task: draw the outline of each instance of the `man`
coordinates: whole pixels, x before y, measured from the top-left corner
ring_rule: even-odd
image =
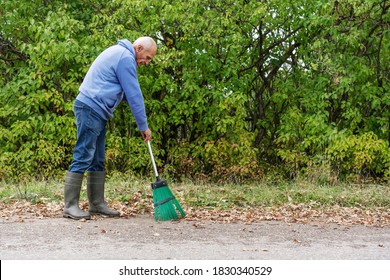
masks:
[[[119,40],[117,45],[111,46],[99,55],[92,64],[79,89],[79,93],[74,104],[77,128],[77,139],[74,150],[73,157],[70,167],[66,174],[64,195],[65,201],[63,216],[67,218],[77,219],[90,219],[91,215],[99,214],[111,217],[119,216],[119,212],[108,207],[104,199],[105,162],[105,147],[106,125],[107,120],[112,117],[115,109],[122,100],[127,100],[144,142],[150,141],[152,135],[147,123],[143,96],[137,79],[137,66],[146,65],[150,62],[157,52],[157,45],[151,37],[140,37],[132,44],[127,40]],[[83,211],[79,206],[80,191],[85,171],[87,171],[87,192],[89,203],[89,213]]]

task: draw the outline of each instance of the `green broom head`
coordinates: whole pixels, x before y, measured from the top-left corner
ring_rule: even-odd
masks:
[[[184,211],[175,197],[169,188],[166,181],[157,179],[156,183],[152,183],[153,197],[155,215],[155,220],[158,221],[174,220],[179,219],[179,212],[182,218],[186,215]]]

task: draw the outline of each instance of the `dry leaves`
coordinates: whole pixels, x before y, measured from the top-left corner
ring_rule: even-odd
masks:
[[[390,226],[390,209],[381,208],[371,209],[350,208],[337,206],[323,208],[309,204],[287,204],[281,207],[257,208],[244,210],[235,208],[228,210],[224,210],[212,208],[185,208],[187,221],[194,221],[194,225],[200,225],[200,222],[205,220],[223,223],[252,223],[260,221],[281,221],[289,223],[310,223],[314,222],[329,223],[335,223],[341,225],[356,225],[375,226],[379,227]],[[33,204],[29,202],[18,201],[12,204],[8,204],[0,203],[0,217],[7,220],[12,217],[16,222],[23,222],[27,219],[32,218],[41,218],[62,217],[63,203],[56,203],[52,202],[43,204]],[[152,203],[135,198],[134,201],[129,201],[125,203],[116,202],[108,205],[120,212],[122,217],[129,217],[141,214],[146,214],[153,215],[153,208]],[[79,205],[85,210],[88,210],[88,203],[83,202]]]
[[[20,219],[25,219],[33,217],[34,218],[44,218],[62,216],[63,207],[63,203],[55,203],[51,202],[44,204],[32,204],[31,202],[21,201],[17,201],[12,204],[8,204],[0,203],[0,214],[1,218],[17,217]]]
[[[390,209],[379,208],[370,210],[366,210],[358,208],[351,208],[335,206],[328,208],[314,208],[309,205],[301,204],[297,205],[287,204],[281,207],[258,208],[246,210],[232,209],[228,211],[216,209],[195,209],[191,208],[187,209],[187,220],[209,220],[227,223],[251,223],[261,221],[281,221],[289,223],[310,223],[314,222],[331,223],[335,223],[341,225],[354,225],[377,226],[379,227],[390,226]]]

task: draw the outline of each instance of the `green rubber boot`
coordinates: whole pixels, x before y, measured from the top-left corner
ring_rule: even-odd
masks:
[[[120,213],[118,211],[110,209],[107,205],[104,199],[105,183],[105,171],[89,171],[87,174],[87,191],[89,203],[89,213],[92,215],[102,215],[110,217],[119,217]]]
[[[65,206],[64,208],[63,217],[67,218],[71,218],[76,220],[85,219],[90,219],[90,214],[80,209],[79,204],[79,200],[82,182],[83,180],[84,174],[72,172],[67,171],[65,180],[64,195]]]

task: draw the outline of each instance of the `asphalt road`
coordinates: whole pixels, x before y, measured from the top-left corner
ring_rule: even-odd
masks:
[[[390,227],[345,226],[333,224],[303,224],[266,221],[249,224],[225,224],[208,221],[191,221],[183,220],[177,221],[155,222],[151,215],[128,218],[101,218],[84,222],[61,218],[28,219],[22,222],[11,219],[0,219],[0,260],[7,260],[260,260],[390,260]]]

